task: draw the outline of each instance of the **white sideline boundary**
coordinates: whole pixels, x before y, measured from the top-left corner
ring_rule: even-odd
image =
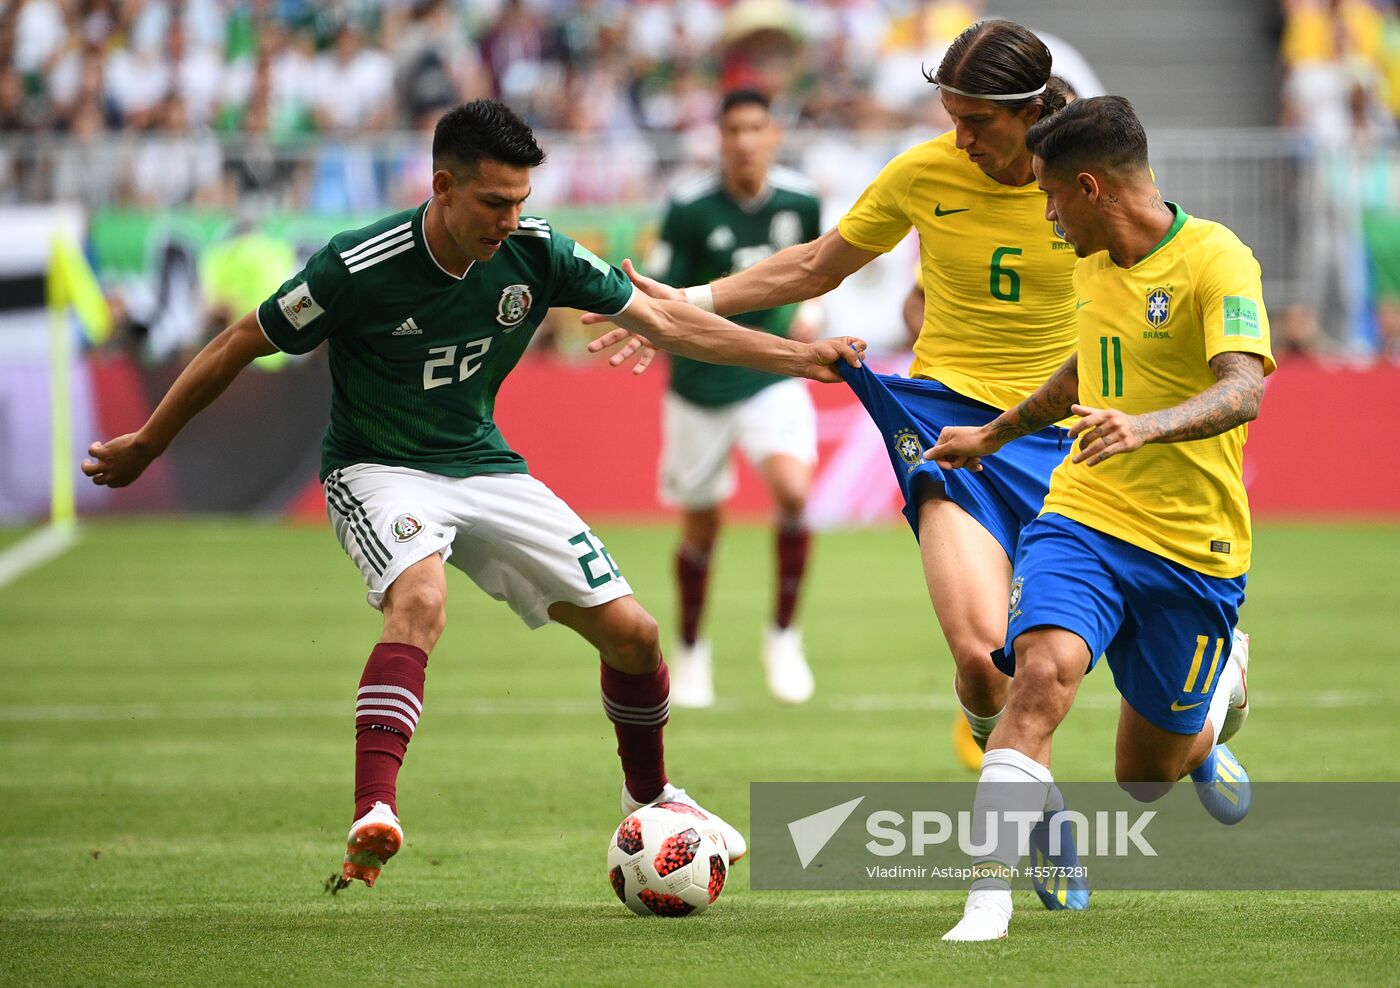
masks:
[[[65,552],[79,540],[77,527],[61,527],[49,525],[30,534],[0,553],[0,588],[7,586]]]
[[[9,723],[244,720],[329,718],[344,719],[353,718],[353,702],[212,701],[193,703],[158,703],[23,705],[6,704],[5,717]],[[434,699],[427,705],[430,715],[445,717],[552,716],[603,718],[602,706],[595,698],[496,700]],[[957,709],[951,698],[930,695],[925,697],[895,694],[875,694],[812,701],[803,708],[845,713],[876,713],[906,711],[950,713]],[[1376,692],[1266,693],[1260,690],[1251,700],[1270,709],[1344,709],[1393,705],[1396,699]],[[773,705],[766,701],[721,700],[701,716],[737,713],[754,715],[772,713]],[[1118,695],[1081,697],[1075,703],[1077,709],[1118,710]],[[695,720],[697,715],[684,711],[686,721]]]

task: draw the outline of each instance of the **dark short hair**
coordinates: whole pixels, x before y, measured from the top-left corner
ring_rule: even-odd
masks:
[[[1036,122],[1026,134],[1026,147],[1048,167],[1060,173],[1081,171],[1095,167],[1118,173],[1126,173],[1146,169],[1148,165],[1147,137],[1130,101],[1120,96],[1101,96],[1077,100],[1056,114]]]
[[[514,166],[535,167],[544,161],[545,155],[535,140],[531,128],[506,105],[496,100],[483,98],[454,107],[440,118],[435,128],[432,151],[434,169],[452,170],[454,166],[475,169],[481,160],[491,160]]]
[[[1052,56],[1044,43],[1030,30],[1009,20],[990,19],[978,22],[965,29],[948,47],[935,73],[923,72],[932,84],[950,86],[971,94],[1002,95],[1031,92],[1046,86],[1044,93],[1016,101],[996,101],[1001,105],[1014,110],[1030,104],[1040,104],[1043,117],[1065,106],[1065,89],[1051,74]]]
[[[728,91],[723,97],[720,105],[719,114],[721,118],[734,108],[749,105],[759,106],[765,110],[770,110],[771,102],[768,96],[756,89],[746,88]]]

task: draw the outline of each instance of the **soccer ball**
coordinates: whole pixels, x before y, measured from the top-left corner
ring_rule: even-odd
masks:
[[[729,865],[727,848],[714,820],[705,811],[686,803],[664,802],[644,806],[624,819],[609,841],[607,863],[612,888],[620,900],[638,915],[687,916],[702,912],[717,899],[724,885]]]

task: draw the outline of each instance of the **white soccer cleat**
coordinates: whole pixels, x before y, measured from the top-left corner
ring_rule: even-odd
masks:
[[[800,633],[795,627],[784,629],[771,628],[766,633],[762,657],[768,689],[773,698],[784,704],[801,704],[809,700],[814,692],[814,677],[805,657]]]
[[[1250,636],[1236,628],[1232,636],[1232,649],[1229,661],[1237,665],[1239,672],[1239,680],[1233,689],[1217,743],[1223,744],[1230,740],[1244,724],[1249,714],[1249,706],[1246,677],[1249,660]]]
[[[702,639],[690,646],[678,645],[668,663],[670,674],[670,704],[682,708],[701,709],[713,706],[715,699],[710,644]]]
[[[662,805],[668,803],[679,803],[701,811],[716,823],[725,842],[731,864],[743,858],[747,852],[747,842],[738,830],[710,811],[702,807],[684,790],[667,783],[660,795],[649,803],[642,803],[633,799],[624,784],[621,793],[621,810],[624,818],[646,805]]]
[[[404,834],[398,819],[390,807],[382,802],[376,802],[369,811],[353,823],[348,835],[340,887],[345,887],[353,879],[363,880],[367,886],[373,887],[383,867],[403,844]]]
[[[999,940],[1007,937],[1012,909],[1010,891],[990,890],[977,890],[969,893],[963,917],[953,928],[943,935],[942,940],[948,942],[978,942]]]

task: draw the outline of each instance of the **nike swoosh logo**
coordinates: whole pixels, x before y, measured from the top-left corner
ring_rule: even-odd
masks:
[[[1173,701],[1170,708],[1173,712],[1181,712],[1193,709],[1201,705],[1205,701],[1202,701],[1188,705],[1182,705],[1177,701]]]
[[[1083,300],[1081,301],[1077,301],[1076,306],[1076,311],[1086,305],[1091,303],[1093,300]]]
[[[970,207],[955,209],[943,209],[940,204],[936,204],[934,214],[937,218],[963,212],[969,211]]]

